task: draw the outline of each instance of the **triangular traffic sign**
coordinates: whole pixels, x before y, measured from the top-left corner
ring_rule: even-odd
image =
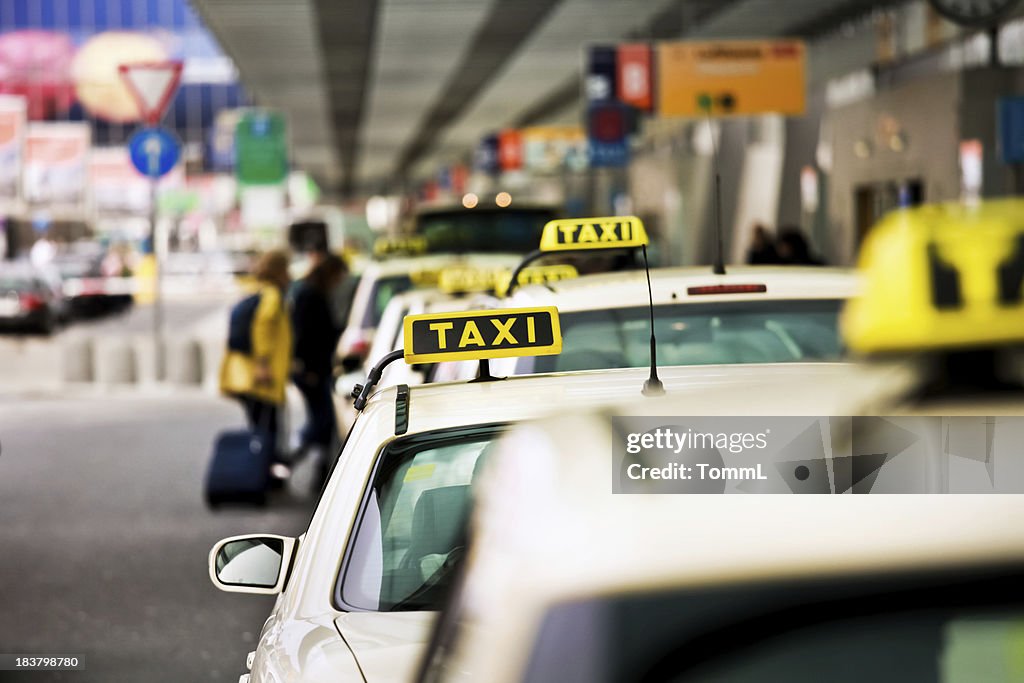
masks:
[[[162,62],[147,62],[119,65],[119,73],[136,99],[143,120],[150,125],[156,125],[166,109],[180,81],[183,64],[179,61],[166,61]]]

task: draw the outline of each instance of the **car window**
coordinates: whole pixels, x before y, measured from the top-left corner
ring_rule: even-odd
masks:
[[[384,311],[392,297],[412,289],[413,285],[411,278],[407,275],[399,275],[380,278],[374,283],[370,298],[370,303],[365,314],[362,327],[365,329],[376,328],[380,321]]]
[[[499,434],[500,426],[490,426],[415,437],[393,442],[381,452],[372,485],[367,493],[363,509],[349,545],[337,595],[342,605],[359,610],[426,610],[438,608],[448,586],[452,572],[465,544],[463,526],[469,507],[473,482],[486,458],[487,447]]]
[[[826,361],[839,359],[843,351],[838,330],[839,300],[773,300],[758,302],[733,302],[713,304],[681,304],[656,306],[654,310],[658,360],[661,365],[694,365]],[[560,315],[563,345],[560,355],[521,359],[516,366],[517,374],[647,366],[650,361],[650,314],[648,306],[564,313]]]
[[[505,209],[501,210],[459,210],[427,213],[419,216],[415,230],[416,234],[426,238],[428,253],[455,252],[496,253],[528,253],[536,248],[545,224],[557,217],[554,211],[547,209]]]
[[[573,680],[609,683],[625,680],[682,683],[790,683],[794,681],[841,683],[967,683],[1024,680],[1024,575],[1019,565],[977,569],[813,579],[608,596],[556,604],[542,619],[524,681]]]

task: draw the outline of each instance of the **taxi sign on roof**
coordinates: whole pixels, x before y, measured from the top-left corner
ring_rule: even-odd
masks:
[[[859,264],[863,283],[861,294],[850,301],[843,312],[842,327],[846,344],[855,352],[868,354],[993,346],[1024,343],[1024,230],[1019,219],[1024,213],[1024,199],[989,200],[976,206],[953,203],[893,212],[869,232],[861,251]]]
[[[440,290],[447,293],[475,293],[493,291],[500,278],[510,276],[510,272],[503,268],[477,268],[466,266],[451,266],[440,271],[437,284]]]
[[[461,360],[477,360],[507,357],[554,355],[560,353],[562,344],[557,308],[543,307],[506,309],[414,315],[404,318],[404,356],[407,363],[428,363]]]
[[[410,237],[380,237],[374,243],[373,250],[375,255],[380,256],[399,253],[407,253],[416,254],[425,252],[427,248],[427,240],[422,237],[412,236]]]
[[[553,220],[547,223],[542,234],[540,245],[540,251],[552,251],[640,247],[648,244],[648,238],[642,222],[639,218],[630,216],[614,217],[582,218]]]
[[[517,278],[517,285],[540,284],[579,277],[579,273],[574,266],[567,264],[555,264],[557,265],[528,267],[521,270]],[[512,271],[504,271],[496,280],[494,284],[494,291],[499,296],[505,296],[511,283]]]

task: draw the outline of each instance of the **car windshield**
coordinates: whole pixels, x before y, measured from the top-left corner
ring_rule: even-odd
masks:
[[[381,277],[374,282],[370,298],[370,304],[366,311],[363,322],[363,329],[372,329],[377,327],[390,300],[396,295],[412,289],[413,285],[411,278],[407,275]]]
[[[426,238],[428,253],[462,252],[487,253],[527,253],[537,248],[544,225],[556,217],[555,212],[549,209],[510,209],[497,210],[457,210],[422,214],[417,220],[416,233]]]
[[[417,436],[393,441],[382,452],[355,531],[351,538],[337,596],[341,604],[351,609],[378,611],[429,610],[438,609],[447,591],[453,568],[465,545],[463,526],[469,506],[471,487],[485,460],[488,445],[500,434],[501,426],[486,426]]]
[[[843,352],[838,330],[839,300],[767,300],[705,304],[680,304],[656,306],[654,310],[658,362],[663,365],[702,365],[837,360]],[[650,361],[650,314],[648,306],[561,313],[563,347],[560,355],[522,358],[517,362],[516,373],[567,371],[647,366]]]

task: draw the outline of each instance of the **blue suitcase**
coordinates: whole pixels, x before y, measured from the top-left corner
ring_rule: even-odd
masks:
[[[214,508],[224,503],[244,503],[262,506],[266,504],[269,481],[269,470],[273,449],[269,437],[263,432],[246,430],[223,431],[217,436],[205,483],[205,497],[207,505]]]

